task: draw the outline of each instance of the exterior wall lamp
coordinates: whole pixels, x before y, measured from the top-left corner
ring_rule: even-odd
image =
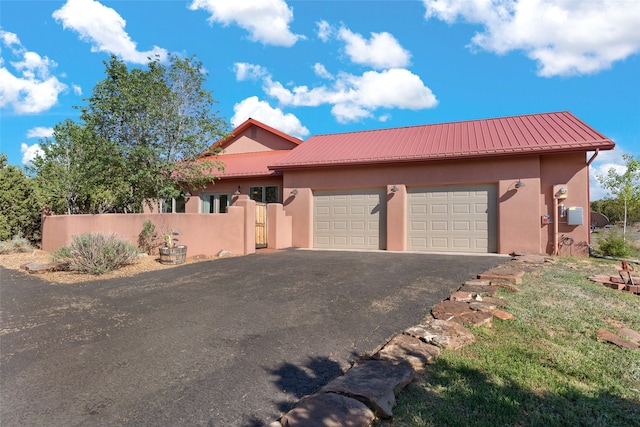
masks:
[[[398,188],[396,185],[393,185],[390,190],[393,194],[394,193],[400,190]]]
[[[290,195],[295,196],[299,193],[298,192],[297,188],[295,188],[291,190]]]
[[[241,193],[241,188],[240,184],[237,188],[236,192],[234,192],[234,195],[240,195]]]
[[[517,189],[522,188],[526,186],[527,185],[520,180],[522,179],[518,179],[518,181],[515,185],[516,190]]]

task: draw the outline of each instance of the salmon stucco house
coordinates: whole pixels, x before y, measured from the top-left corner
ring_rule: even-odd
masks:
[[[589,166],[599,151],[614,149],[614,143],[568,111],[314,136],[303,142],[252,119],[248,120],[233,131],[232,136],[219,143],[225,152],[218,157],[227,167],[219,182],[192,196],[186,206],[186,213],[223,213],[236,192],[259,202],[280,203],[286,216],[290,218],[290,244],[300,248],[351,249],[507,254],[512,252],[586,254],[590,238],[589,215]]]

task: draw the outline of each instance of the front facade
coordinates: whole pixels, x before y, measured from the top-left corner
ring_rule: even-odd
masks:
[[[232,131],[231,135],[225,139],[216,143],[223,152],[216,157],[224,166],[224,172],[215,174],[221,179],[203,189],[193,192],[185,207],[185,213],[225,213],[228,206],[232,204],[235,194],[246,194],[254,201],[264,203],[282,203],[283,187],[282,172],[270,170],[269,165],[280,161],[293,149],[303,142],[299,139],[292,137],[253,119],[249,119]]]
[[[303,143],[251,119],[234,131],[234,137],[224,143],[225,153],[218,158],[228,166],[218,183],[187,201],[187,212],[222,212],[235,193],[247,194],[256,201],[281,203],[287,216],[291,217],[291,242],[294,247],[328,249],[361,249],[455,253],[509,253],[516,252],[583,255],[587,253],[589,241],[589,164],[594,158],[587,153],[614,148],[614,143],[566,111],[493,119],[311,137]]]

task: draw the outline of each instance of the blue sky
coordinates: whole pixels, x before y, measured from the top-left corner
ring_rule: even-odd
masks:
[[[138,0],[122,1],[70,0],[66,1],[4,0],[0,1],[0,142],[11,164],[23,165],[36,155],[40,138],[51,135],[52,127],[67,118],[78,118],[74,106],[84,105],[95,84],[104,78],[104,62],[113,53],[133,67],[144,67],[149,55],[173,53],[186,56],[196,55],[208,72],[207,87],[218,102],[217,109],[233,128],[250,116],[304,140],[311,135],[567,110],[616,142],[616,151],[601,153],[592,166],[592,176],[621,165],[622,153],[640,155],[640,0],[425,0],[421,1],[261,0]],[[601,198],[605,194],[592,179],[592,200]]]

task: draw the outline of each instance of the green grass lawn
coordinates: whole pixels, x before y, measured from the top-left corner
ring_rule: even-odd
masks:
[[[506,309],[516,316],[516,320],[504,321],[494,319],[493,327],[471,329],[477,339],[475,343],[456,351],[444,351],[436,363],[427,367],[420,379],[406,388],[399,396],[393,421],[377,421],[379,427],[406,426],[640,426],[640,352],[620,348],[595,338],[599,327],[614,331],[616,326],[624,326],[640,332],[640,296],[619,292],[588,280],[590,274],[616,275],[620,263],[589,259],[559,259],[555,264],[547,264],[535,272],[526,274],[519,293],[504,292],[500,295],[511,303]]]

